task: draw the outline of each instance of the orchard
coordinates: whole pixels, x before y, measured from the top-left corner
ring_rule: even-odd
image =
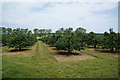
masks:
[[[111,27],[109,30],[109,32],[105,32],[101,34],[99,34],[92,32],[86,33],[86,29],[80,27],[78,28],[74,31],[73,28],[65,28],[67,29],[61,28],[54,33],[51,33],[51,29],[39,29],[35,28],[33,31],[33,33],[31,30],[18,28],[16,29],[1,27],[2,43],[3,46],[8,46],[10,48],[20,49],[24,48],[28,46],[32,46],[37,41],[37,37],[39,37],[38,41],[39,40],[40,40],[51,46],[53,46],[57,48],[59,50],[65,50],[69,52],[69,53],[73,51],[74,50],[83,50],[87,47],[91,47],[104,49],[109,49],[111,52],[120,50],[120,45],[119,47],[120,39],[120,35],[119,33],[115,33]]]

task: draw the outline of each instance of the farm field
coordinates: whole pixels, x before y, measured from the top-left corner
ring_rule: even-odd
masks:
[[[97,51],[88,49],[88,48],[84,50],[78,52],[81,53],[94,57],[94,59],[77,60],[69,61],[57,61],[55,57],[55,52],[58,52],[58,50],[56,50],[52,51],[50,46],[47,45],[41,41],[37,41],[36,44],[31,47],[28,48],[30,49],[23,51],[21,51],[7,52],[8,49],[5,47],[3,48],[2,63],[2,72],[3,78],[118,78],[118,57],[112,56],[114,55],[110,55]],[[68,57],[72,56],[73,55],[69,55]]]
[[[10,1],[6,0],[1,2],[1,12],[0,10],[2,20],[0,20],[1,23],[0,28],[0,66],[0,76],[3,79],[22,79],[20,80],[27,79],[38,79],[42,80],[47,79],[58,79],[56,78],[65,79],[72,79],[70,80],[79,79],[88,79],[95,80],[99,79],[101,80],[105,79],[112,80],[118,80],[120,76],[119,66],[120,62],[119,60],[120,56],[120,32],[118,24],[118,18],[119,6],[118,1],[114,1],[108,0],[102,1],[98,0],[92,1],[93,0],[85,1],[78,0],[73,1],[69,0],[65,1],[61,0],[57,1],[51,1],[47,0],[43,1],[36,0],[24,1],[21,0],[17,1],[14,0]]]

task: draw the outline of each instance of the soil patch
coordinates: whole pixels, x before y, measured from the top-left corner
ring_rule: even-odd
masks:
[[[24,54],[26,52],[8,52],[6,53],[0,53],[3,55],[9,55],[20,54]]]
[[[95,59],[95,57],[85,54],[81,53],[83,54],[77,55],[68,55],[70,56],[64,55],[58,55],[60,54],[54,55],[54,58],[58,61],[64,62],[69,61],[81,60],[90,59]]]
[[[90,48],[87,49],[94,51],[94,49]]]
[[[34,45],[30,47],[27,49],[17,50],[19,49],[9,49],[8,52],[4,53],[0,53],[0,55],[18,55],[19,54],[21,56],[26,57],[30,56],[34,56],[35,54],[34,55],[35,51],[34,53],[36,46],[36,44],[34,44]]]
[[[120,55],[112,55],[115,57],[120,57]]]
[[[62,50],[58,50],[54,47],[52,47],[46,44],[44,44],[49,50],[53,56],[56,60],[62,62],[72,61],[81,60],[90,59],[94,59],[97,58],[92,56],[79,52],[81,51],[73,51],[72,53],[68,53],[67,51]]]

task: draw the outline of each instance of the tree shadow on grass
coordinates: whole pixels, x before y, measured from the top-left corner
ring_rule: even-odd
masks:
[[[60,51],[58,52],[57,53],[57,54],[62,55],[70,56],[73,55],[82,55],[80,53],[70,52],[72,53]]]
[[[7,52],[19,52],[31,50],[32,49],[20,49],[22,50],[16,49],[12,49]]]
[[[54,47],[54,46],[47,44],[48,45],[50,46],[48,47]]]
[[[95,51],[98,51],[104,53],[109,53],[116,54],[120,54],[120,51],[113,51],[101,49],[95,49]]]

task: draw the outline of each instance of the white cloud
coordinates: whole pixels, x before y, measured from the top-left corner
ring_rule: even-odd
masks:
[[[114,26],[117,26],[117,18],[110,14],[104,14],[94,13],[96,12],[100,12],[113,9],[113,8],[117,7],[117,3],[107,2],[108,3],[103,2],[99,3],[93,2],[95,3],[82,3],[84,2],[79,3],[73,2],[75,3],[54,3],[56,2],[51,3],[39,2],[40,3],[32,2],[26,3],[26,2],[24,3],[3,3],[3,23],[15,25],[21,25],[21,27],[29,26],[30,29],[32,29],[36,27],[41,28],[52,28],[53,32],[54,31],[61,27],[70,27],[77,28],[78,26],[82,26],[88,30],[89,31],[94,30],[92,31],[101,32],[105,32],[102,30],[105,30],[109,28],[108,26],[112,25],[111,28],[114,24]],[[114,14],[117,15],[117,14],[118,13]],[[102,27],[102,28],[99,27],[103,26]]]
[[[0,0],[3,2],[118,2],[120,0]]]

